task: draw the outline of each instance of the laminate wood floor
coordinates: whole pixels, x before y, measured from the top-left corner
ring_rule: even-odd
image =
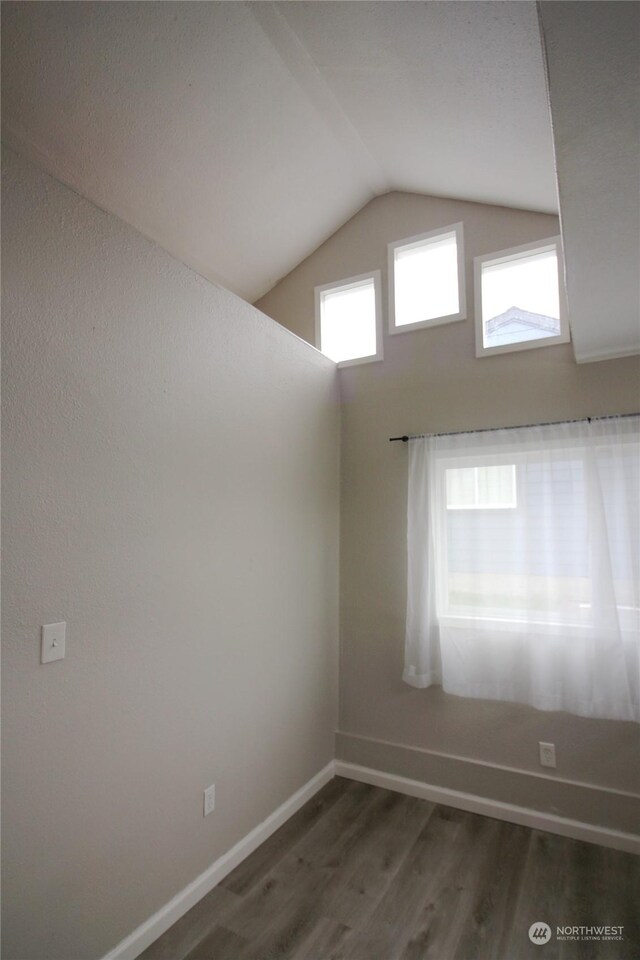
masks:
[[[446,807],[342,778],[335,778],[179,921],[142,954],[140,960],[530,960],[638,960],[640,956],[640,857]],[[556,939],[556,926],[623,926],[623,941]],[[555,935],[546,944],[531,943],[527,932],[534,922],[547,922]]]

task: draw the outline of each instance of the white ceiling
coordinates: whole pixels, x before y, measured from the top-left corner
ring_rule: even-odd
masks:
[[[462,0],[455,2],[176,2],[6,2],[2,3],[3,139],[96,203],[122,218],[206,277],[254,302],[374,196],[395,189],[557,213],[556,182],[550,112],[553,118],[572,338],[578,361],[640,353],[638,242],[639,232],[640,106],[638,100],[640,4],[620,2],[550,2]],[[547,84],[539,26],[546,50]]]
[[[557,210],[552,140],[535,3],[473,2],[284,2],[88,2],[3,3],[3,138],[90,199],[124,219],[206,277],[253,301],[267,291],[370,199],[393,188],[552,212]]]

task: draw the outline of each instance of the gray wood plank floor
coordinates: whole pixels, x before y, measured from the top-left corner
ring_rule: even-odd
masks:
[[[530,960],[638,960],[640,956],[640,857],[499,821],[336,777],[178,922],[142,954],[140,960]],[[623,940],[557,940],[556,926],[623,926]],[[531,924],[546,922],[555,934],[547,944],[533,944],[527,935]]]

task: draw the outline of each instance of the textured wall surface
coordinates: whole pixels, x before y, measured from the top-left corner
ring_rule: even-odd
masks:
[[[3,259],[4,301],[4,541],[3,956],[8,960],[95,960],[106,953],[276,808],[333,757],[337,680],[338,410],[335,365],[245,303],[196,275],[132,230],[9,152],[4,157]],[[61,620],[67,620],[67,659],[44,666],[39,663],[40,625]],[[202,817],[202,790],[216,782],[216,812]]]
[[[416,691],[402,682],[406,588],[406,516],[407,448],[401,443],[390,444],[387,438],[408,433],[450,431],[638,411],[639,357],[577,365],[569,344],[476,359],[473,317],[473,257],[558,234],[558,220],[551,216],[407,194],[390,194],[373,201],[256,305],[313,343],[314,317],[313,286],[378,269],[382,270],[384,325],[387,330],[386,243],[460,221],[464,222],[467,278],[468,320],[385,337],[383,361],[341,369],[342,411],[341,563],[341,728],[342,732],[530,772],[529,805],[577,816],[577,805],[569,813],[550,780],[539,777],[538,740],[556,742],[558,761],[555,777],[640,793],[637,724],[592,720],[505,703],[465,699],[443,694],[440,688]],[[491,767],[485,768],[481,776],[469,775],[468,788],[490,796]],[[388,751],[380,746],[377,764],[384,770]],[[618,824],[623,828],[629,821],[626,799]],[[509,795],[507,777],[501,800],[518,802]],[[613,808],[608,824],[616,825]]]

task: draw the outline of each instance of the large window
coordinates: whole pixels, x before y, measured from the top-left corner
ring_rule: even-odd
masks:
[[[475,258],[476,338],[478,356],[543,346],[569,341],[569,332],[563,294],[560,237]]]
[[[382,331],[380,301],[380,272],[376,271],[370,274],[362,275],[338,282],[321,286],[315,288],[316,323],[316,345],[327,356],[342,366],[382,359]]]
[[[599,421],[420,439],[411,441],[408,522],[409,556],[405,681],[417,687],[441,682],[446,691],[465,696],[517,701],[550,710],[565,710],[582,716],[640,720],[640,469],[640,416]]]
[[[390,309],[389,332],[394,333],[465,319],[466,313],[462,224],[458,223],[442,229],[388,244]]]

